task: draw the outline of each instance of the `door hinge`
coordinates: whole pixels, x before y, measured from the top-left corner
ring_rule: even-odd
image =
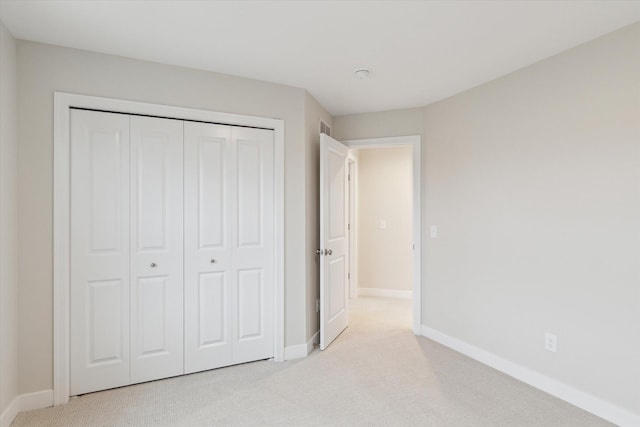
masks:
[[[348,273],[348,278],[350,281],[350,273]]]
[[[348,224],[348,231],[350,231],[350,224]]]
[[[348,174],[348,181],[350,181],[350,174]]]

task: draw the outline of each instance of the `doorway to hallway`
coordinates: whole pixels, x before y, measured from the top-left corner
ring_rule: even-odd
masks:
[[[413,297],[413,254],[414,250],[413,215],[413,147],[409,145],[371,146],[363,148],[353,148],[349,150],[348,170],[349,246],[350,250],[349,285],[350,306],[359,308],[361,315],[367,315],[363,307],[377,307],[373,315],[392,316],[399,311],[391,309],[401,301],[410,308]],[[413,328],[411,318],[397,321],[407,329]],[[357,298],[375,299],[375,304],[363,304]]]
[[[375,222],[379,230],[387,230],[388,220],[379,216],[389,216],[397,232],[404,227],[404,241],[396,246],[377,242],[378,252],[383,258],[372,262],[397,266],[398,262],[388,261],[394,256],[408,262],[393,274],[386,274],[382,285],[370,279],[371,286],[363,286],[362,294],[412,297],[412,329],[415,335],[421,333],[421,271],[420,267],[421,251],[421,169],[420,136],[413,136],[371,139],[341,142],[321,133],[320,144],[320,245],[316,252],[320,257],[320,348],[325,349],[349,324],[349,296],[356,297],[360,290],[359,242],[358,183],[358,161],[356,152],[349,158],[349,149],[398,148],[407,147],[409,155],[398,170],[405,178],[405,204],[410,207],[399,214],[388,211],[375,213]],[[398,203],[395,197],[399,183],[389,184],[389,179],[383,176],[381,183],[375,184],[372,193],[380,193],[383,186],[388,190],[378,206],[387,206]],[[381,154],[383,160],[391,154],[390,150]],[[385,246],[393,247],[391,256],[386,251]],[[362,245],[373,246],[368,241]],[[352,182],[350,170],[354,172]],[[404,279],[399,277],[404,273]]]

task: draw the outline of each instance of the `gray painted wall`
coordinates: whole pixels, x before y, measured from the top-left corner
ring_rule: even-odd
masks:
[[[18,348],[17,336],[18,332],[17,314],[18,298],[17,255],[17,230],[18,226],[17,197],[17,157],[18,151],[17,122],[16,42],[0,21],[0,415],[8,407],[17,394]]]
[[[334,118],[336,136],[345,139],[421,134],[423,138],[423,324],[640,415],[640,187],[640,24],[636,24],[420,110],[406,110]],[[543,350],[543,336],[546,331],[558,336],[558,353]],[[438,239],[428,239],[428,226],[433,224],[439,227]]]

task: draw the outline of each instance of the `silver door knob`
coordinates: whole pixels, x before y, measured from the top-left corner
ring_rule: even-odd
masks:
[[[151,262],[150,267],[153,268],[157,267],[157,264],[156,263],[152,263]]]
[[[211,259],[210,262],[212,264],[216,263],[216,260],[215,259]]]
[[[332,254],[332,250],[330,249],[317,249],[315,253],[318,255],[322,255],[327,256],[325,255],[330,255]]]

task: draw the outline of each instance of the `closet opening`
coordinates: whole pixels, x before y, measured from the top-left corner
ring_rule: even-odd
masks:
[[[284,349],[284,124],[282,120],[55,92],[54,101],[54,406],[66,403],[71,395],[266,358],[283,361]]]

